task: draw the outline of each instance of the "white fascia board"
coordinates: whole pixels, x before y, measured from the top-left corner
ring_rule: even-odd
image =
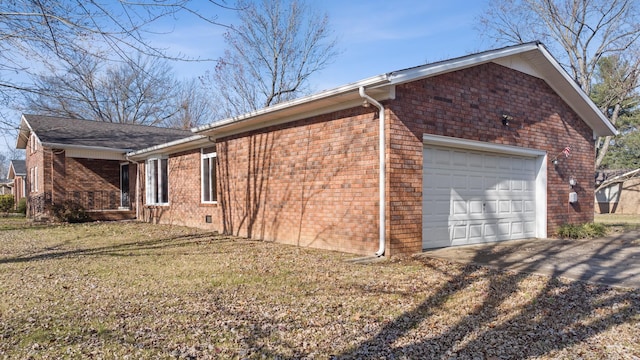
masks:
[[[45,142],[41,144],[42,146],[57,149],[64,149],[62,150],[71,149],[81,150],[96,151],[100,151],[116,153],[123,154],[132,149],[121,149],[105,147],[97,146],[75,145],[57,143]]]
[[[597,124],[588,123],[596,135],[600,136],[617,135],[618,131],[597,107],[595,104],[569,75],[546,49],[544,46],[540,46],[539,50],[553,67],[556,71],[573,90],[583,104],[575,104],[575,100],[564,98],[564,92],[556,91],[561,97],[571,105],[574,105],[574,108],[578,113],[584,106],[585,110],[589,110],[595,114],[596,121],[599,120],[600,124],[596,123]],[[550,86],[555,87],[552,79],[546,79]]]
[[[423,143],[426,145],[430,145],[456,148],[486,152],[513,155],[527,157],[537,157],[546,155],[546,151],[534,149],[501,144],[487,143],[487,142],[437,135],[427,134],[423,134]]]
[[[16,141],[16,149],[26,149],[28,139],[30,135],[33,131],[30,125],[26,119],[24,115],[21,115],[21,120],[19,128],[18,135]]]
[[[197,148],[207,144],[211,144],[215,142],[214,139],[207,136],[199,135],[194,135],[189,137],[162,144],[157,145],[147,148],[129,152],[125,155],[127,159],[137,160],[141,160],[153,155],[163,154],[164,155]]]
[[[48,148],[65,150],[65,156],[75,158],[101,159],[106,160],[124,160],[124,154],[130,149],[117,149],[105,147],[94,146],[74,145],[55,143],[41,143],[42,146]]]
[[[495,60],[533,50],[538,49],[537,43],[530,43],[518,46],[480,53],[435,63],[398,71],[391,73],[390,78],[390,84],[396,84],[405,83],[454,71],[456,71],[481,64],[491,62]]]
[[[252,119],[259,119],[263,116],[290,109],[294,109],[303,105],[328,99],[352,92],[357,93],[360,87],[366,87],[383,85],[388,83],[388,74],[384,74],[339,87],[304,97],[285,102],[234,117],[225,119],[191,129],[195,133],[201,133],[226,127],[227,126],[243,122]],[[301,111],[299,118],[305,117],[305,113]]]

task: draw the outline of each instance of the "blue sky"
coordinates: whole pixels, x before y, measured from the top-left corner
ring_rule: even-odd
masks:
[[[316,1],[308,0],[317,10],[328,13],[332,29],[337,37],[340,54],[331,65],[311,78],[311,90],[319,91],[339,86],[373,76],[426,63],[447,59],[496,47],[488,39],[483,40],[477,29],[478,17],[487,6],[488,0],[426,0],[422,1],[400,0],[330,0]],[[154,45],[166,48],[168,52],[195,58],[217,59],[224,52],[223,27],[214,27],[192,16],[183,15],[171,22],[165,20],[166,27],[157,30],[163,34],[150,39]],[[188,78],[203,75],[205,71],[214,67],[212,62],[173,63],[178,78]],[[234,12],[214,8],[220,22],[229,24],[235,22]],[[4,152],[7,148],[15,146],[15,134],[8,134],[0,142],[0,151]]]
[[[489,0],[450,0],[446,1],[378,0],[327,0],[312,2],[314,8],[327,13],[336,36],[341,53],[331,65],[312,79],[312,88],[318,91],[388,72],[476,52],[492,47],[490,40],[483,41],[476,27],[478,23],[477,18],[486,7]],[[215,28],[189,17],[184,17],[179,20],[173,33],[160,36],[161,43],[173,52],[188,56],[214,59],[220,57],[224,48],[222,37],[225,28]],[[179,76],[187,77],[200,75],[213,67],[213,63],[177,63],[173,66]],[[219,10],[219,22],[234,23],[233,11]]]

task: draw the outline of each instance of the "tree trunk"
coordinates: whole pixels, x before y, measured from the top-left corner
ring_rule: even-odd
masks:
[[[599,150],[596,160],[596,168],[599,168],[608,150],[612,136],[606,136],[602,142],[602,146]],[[621,107],[620,103],[617,103],[614,107],[612,115],[610,119],[611,124],[615,125],[617,121]]]

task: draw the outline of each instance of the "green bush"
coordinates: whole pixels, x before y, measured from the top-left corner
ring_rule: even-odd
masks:
[[[13,210],[14,204],[14,199],[13,195],[0,195],[0,212],[8,212],[12,210]]]
[[[558,231],[558,236],[562,238],[579,239],[600,237],[606,235],[607,231],[607,227],[605,225],[597,223],[586,223],[581,225],[569,224],[565,224],[561,225]]]
[[[72,201],[68,200],[64,202],[59,204],[54,204],[50,206],[50,210],[52,214],[56,220],[61,222],[76,223],[86,222],[90,220],[90,218],[82,206]]]
[[[26,211],[27,207],[26,202],[26,198],[22,198],[18,203],[17,210],[17,212],[22,214],[25,215],[26,215]]]

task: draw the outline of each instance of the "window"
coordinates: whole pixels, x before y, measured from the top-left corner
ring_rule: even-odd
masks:
[[[38,171],[37,166],[30,169],[30,191],[33,192],[37,192],[38,190]]]
[[[31,153],[34,153],[37,149],[37,139],[36,135],[32,133],[31,136],[30,145],[30,149]]]
[[[202,181],[201,185],[202,193],[202,203],[213,203],[217,202],[216,172],[216,165],[217,155],[215,146],[208,148],[203,148],[201,151],[201,177]]]
[[[147,160],[145,165],[146,179],[146,203],[150,205],[157,204],[168,204],[168,159],[164,158],[155,158]]]

